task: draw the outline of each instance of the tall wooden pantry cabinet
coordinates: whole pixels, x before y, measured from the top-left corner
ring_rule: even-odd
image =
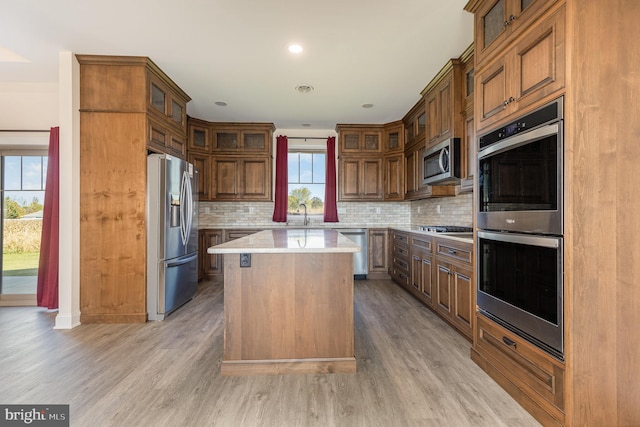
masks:
[[[147,57],[76,55],[80,65],[80,304],[81,323],[124,323],[145,322],[147,318],[146,299],[146,160],[148,151],[168,153],[182,158],[186,158],[186,105],[190,98]]]

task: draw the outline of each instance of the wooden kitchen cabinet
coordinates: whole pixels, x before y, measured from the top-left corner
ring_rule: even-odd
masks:
[[[556,3],[557,0],[479,0],[470,2],[465,8],[467,10],[474,9],[475,31],[474,41],[478,64],[484,62],[487,57],[523,32],[534,20]]]
[[[404,163],[405,161],[403,153],[388,155],[384,155],[384,200],[395,200],[399,201],[404,200],[404,183],[405,179],[404,172]]]
[[[390,231],[391,263],[391,270],[390,274],[393,280],[405,288],[409,290],[410,272],[409,239],[409,233],[393,229]]]
[[[168,82],[166,78],[161,74],[155,73],[148,73],[148,110],[150,115],[157,117],[158,120],[168,124],[168,127],[173,127],[181,135],[184,142],[186,142],[186,129],[187,125],[186,104],[188,101],[181,90],[176,90],[177,86],[172,82]]]
[[[211,172],[211,157],[207,154],[201,153],[197,151],[189,151],[188,160],[198,171],[198,189],[199,201],[207,201],[211,199],[212,192],[212,184],[213,184]]]
[[[411,280],[411,289],[415,296],[424,302],[427,306],[432,307],[433,303],[433,238],[429,236],[420,234],[410,234],[411,247],[410,245],[411,264],[410,274]]]
[[[199,279],[216,277],[223,275],[223,256],[218,254],[207,254],[207,248],[223,243],[223,230],[217,229],[203,229],[199,231]]]
[[[271,154],[272,140],[272,134],[275,129],[273,124],[269,123],[212,123],[212,151],[217,152],[265,154]]]
[[[271,172],[272,162],[270,156],[264,156],[248,158],[237,156],[225,156],[211,156],[211,174],[214,181],[211,198],[213,200],[271,201]]]
[[[565,368],[564,364],[507,329],[489,320],[481,314],[477,314],[477,327],[475,332],[474,345],[471,351],[471,358],[493,377],[504,388],[511,394],[518,396],[525,392],[536,404],[528,405],[527,409],[544,425],[562,425],[557,421],[564,419],[565,381]]]
[[[383,200],[383,175],[382,158],[373,157],[345,157],[339,158],[339,201],[354,201],[377,200]]]
[[[389,279],[389,248],[388,229],[368,229],[368,273],[367,278],[372,279]]]
[[[384,154],[386,155],[394,153],[399,153],[403,152],[404,148],[404,127],[402,121],[399,120],[394,122],[388,123],[384,125],[383,144]]]
[[[436,238],[435,243],[435,286],[436,300],[433,308],[449,321],[464,335],[471,340],[473,336],[473,326],[475,311],[475,292],[473,278],[473,264],[472,260],[473,244],[450,239]]]
[[[148,139],[147,146],[155,151],[170,154],[183,159],[186,159],[187,147],[186,138],[183,132],[178,132],[171,128],[153,119],[149,118],[148,121]]]
[[[475,114],[476,127],[478,131],[496,123],[516,113],[521,114],[530,106],[539,104],[544,100],[550,100],[560,95],[565,85],[565,7],[563,3],[560,8],[555,8],[552,12],[530,27],[504,52],[480,68],[476,67],[475,82],[476,93]]]
[[[340,124],[339,124],[336,127],[339,137],[339,155],[350,154],[362,155],[367,154],[378,155],[382,153],[382,145],[383,125]]]
[[[189,118],[188,123],[189,134],[188,151],[188,159],[201,171],[199,185],[200,200],[223,200],[270,201],[272,197],[272,161],[271,150],[274,125],[269,123],[208,122],[200,119]]]
[[[207,154],[211,152],[211,126],[209,122],[207,122],[189,117],[188,120],[188,147],[189,153],[199,152]]]
[[[80,276],[80,323],[134,323],[147,321],[146,291],[147,287],[146,256],[147,179],[146,175],[148,150],[179,155],[186,141],[185,108],[190,98],[147,57],[76,55],[80,68],[80,249],[79,254]]]
[[[460,192],[472,192],[474,181],[476,165],[476,138],[474,114],[474,77],[475,73],[474,60],[474,47],[472,44],[463,54],[460,59],[464,62],[463,83],[463,92],[465,96],[463,121],[464,121],[463,133],[464,148],[461,169],[467,171],[461,180],[460,187]]]
[[[425,100],[426,118],[426,145],[430,147],[453,137],[459,137],[462,133],[462,110],[463,94],[462,90],[463,64],[460,59],[451,59],[421,92]]]
[[[402,120],[405,130],[404,135],[405,133],[404,143],[405,147],[412,146],[424,142],[426,130],[426,120],[425,103],[424,98],[421,98],[407,113]]]

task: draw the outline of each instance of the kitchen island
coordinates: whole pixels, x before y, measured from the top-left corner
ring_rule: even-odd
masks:
[[[355,372],[353,308],[353,253],[360,251],[360,247],[334,229],[275,229],[263,231],[207,249],[209,254],[224,254],[224,348],[221,374],[226,375]]]

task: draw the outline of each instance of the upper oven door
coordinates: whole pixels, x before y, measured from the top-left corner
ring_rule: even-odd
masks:
[[[478,154],[478,227],[484,229],[516,231],[561,235],[563,231],[562,196],[563,182],[562,130],[562,120],[498,141],[483,149]]]

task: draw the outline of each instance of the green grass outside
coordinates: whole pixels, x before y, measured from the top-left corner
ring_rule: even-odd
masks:
[[[36,276],[37,274],[39,262],[39,252],[26,252],[24,253],[3,253],[3,270],[2,274],[5,276]]]

